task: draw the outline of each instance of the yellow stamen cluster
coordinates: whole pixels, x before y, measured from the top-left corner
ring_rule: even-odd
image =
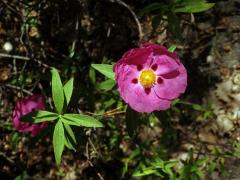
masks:
[[[150,88],[154,85],[156,81],[156,77],[153,70],[149,69],[147,70],[145,70],[141,71],[139,78],[139,81],[141,85],[145,88]]]

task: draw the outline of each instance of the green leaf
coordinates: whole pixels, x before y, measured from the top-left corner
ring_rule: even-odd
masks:
[[[201,105],[195,104],[193,104],[192,107],[194,110],[199,111],[204,111],[204,109]]]
[[[116,83],[115,81],[111,79],[106,79],[108,80],[104,81],[98,85],[97,86],[98,89],[107,91],[112,89]]]
[[[113,65],[103,64],[91,64],[92,67],[107,77],[113,80],[115,80],[115,75],[113,71]]]
[[[201,12],[206,11],[211,8],[216,4],[212,3],[208,3],[204,0],[196,0],[194,1],[190,0],[186,0],[182,2],[181,2],[175,6],[174,12],[192,13],[197,13]]]
[[[139,123],[139,113],[133,110],[128,106],[126,112],[125,120],[126,122],[127,131],[130,137],[132,137],[134,135]]]
[[[62,111],[64,104],[64,99],[65,101],[64,95],[62,83],[58,72],[54,67],[51,71],[52,73],[52,94],[55,107],[58,113],[61,114],[62,112]]]
[[[175,45],[171,45],[168,49],[168,51],[173,52],[174,52],[177,46]]]
[[[157,172],[157,170],[151,167],[147,168],[145,168],[139,171],[137,171],[133,173],[133,177],[145,176],[148,175],[153,174]]]
[[[103,124],[101,122],[90,116],[77,114],[65,114],[61,117],[63,118],[63,122],[70,125],[80,126],[89,127],[103,127]]]
[[[96,76],[95,69],[91,67],[90,66],[89,73],[89,78],[92,84],[95,84],[96,82]]]
[[[67,125],[69,124],[64,124],[64,126],[66,130],[66,131],[76,145],[77,142],[75,136],[72,130],[71,126]]]
[[[27,172],[28,171],[23,171],[21,174],[14,178],[14,180],[27,180],[29,178]]]
[[[54,129],[53,138],[53,144],[55,159],[57,164],[60,164],[61,160],[62,153],[64,149],[65,136],[64,135],[64,129],[63,124],[61,120],[59,120],[56,124]]]
[[[68,124],[64,124],[63,122],[66,131],[65,132],[65,145],[70,149],[72,149],[76,151],[76,149],[74,148],[74,144],[75,146],[77,142],[74,134],[71,128]]]
[[[69,104],[72,94],[73,90],[73,83],[74,79],[72,77],[64,86],[63,88],[66,99],[67,105]]]
[[[43,122],[56,120],[58,118],[58,114],[47,111],[34,111],[32,112],[31,112],[21,117],[21,120],[32,123],[39,123]]]
[[[76,150],[69,137],[70,136],[65,135],[65,139],[64,144],[68,149],[72,149],[72,150],[76,151]]]

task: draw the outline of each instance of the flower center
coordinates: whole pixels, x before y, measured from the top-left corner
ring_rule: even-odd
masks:
[[[143,70],[140,75],[139,77],[139,81],[141,85],[145,88],[151,88],[154,84],[156,81],[156,77],[153,70],[149,69],[147,70]]]

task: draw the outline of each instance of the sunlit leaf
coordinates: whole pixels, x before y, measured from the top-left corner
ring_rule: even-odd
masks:
[[[113,80],[115,80],[115,75],[113,71],[113,65],[105,64],[91,64],[92,67],[107,77]]]
[[[168,49],[168,51],[173,52],[174,52],[177,46],[175,45],[171,45]]]
[[[68,106],[69,103],[72,95],[73,89],[73,83],[74,79],[72,77],[64,86],[63,88],[67,103]]]
[[[150,168],[146,168],[142,169],[139,171],[137,171],[133,173],[133,177],[145,176],[148,175],[153,174],[157,172],[157,169],[153,169],[151,166]]]
[[[73,131],[72,132],[71,126],[67,125],[69,124],[62,123],[64,124],[65,132],[64,130],[65,134],[65,145],[70,149],[72,149],[76,151],[75,147],[73,146],[76,145],[77,142]]]
[[[63,122],[68,124],[71,125],[79,126],[90,127],[103,127],[103,124],[102,123],[91,116],[76,114],[65,114],[61,117],[64,119]]]
[[[89,70],[89,77],[90,81],[94,84],[96,83],[96,76],[95,69],[91,67]]]
[[[99,84],[98,85],[97,87],[98,89],[107,91],[112,89],[116,83],[115,81],[111,79],[107,79],[107,80]]]
[[[59,114],[63,113],[62,112],[62,111],[64,104],[64,95],[62,83],[58,72],[54,67],[51,71],[52,73],[52,95],[54,104],[56,109]]]
[[[68,135],[69,135],[74,143],[77,143],[74,133],[72,130],[71,126],[67,125],[69,124],[64,124],[64,126]]]
[[[61,160],[62,153],[64,149],[64,141],[65,143],[64,130],[63,124],[60,119],[56,124],[54,129],[53,138],[53,144],[55,159],[57,164],[60,164]]]
[[[175,6],[174,12],[192,13],[197,13],[201,12],[206,11],[214,6],[214,3],[207,3],[207,1],[203,0],[194,0],[196,1],[189,0],[185,0],[180,2]]]
[[[21,120],[26,121],[32,123],[39,123],[43,122],[56,120],[58,118],[58,114],[47,111],[35,111],[31,112],[21,117]]]

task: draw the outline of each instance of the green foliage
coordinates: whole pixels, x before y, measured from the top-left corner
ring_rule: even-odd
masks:
[[[77,126],[81,126],[90,128],[94,128],[103,127],[103,125],[101,122],[90,116],[79,114],[75,114],[63,113],[63,108],[67,108],[71,98],[73,91],[73,83],[74,79],[72,77],[63,87],[60,76],[57,70],[53,68],[52,73],[52,92],[53,100],[57,113],[46,111],[34,111],[22,116],[21,120],[33,123],[39,123],[48,121],[50,122],[54,122],[55,124],[53,135],[53,143],[55,159],[57,164],[60,164],[63,151],[65,146],[70,149],[75,150],[74,146],[75,146],[77,142],[73,131],[71,125]]]
[[[188,0],[177,0],[173,1],[159,2],[154,2],[148,5],[141,10],[139,14],[141,16],[145,14],[153,14],[152,25],[153,29],[156,29],[157,27],[160,23],[161,19],[164,19],[163,16],[167,16],[168,25],[168,29],[172,34],[172,35],[180,40],[182,39],[181,34],[180,20],[177,14],[178,13],[197,13],[209,10],[211,8],[214,6],[214,3],[209,3],[205,0],[194,0],[196,1]]]
[[[234,149],[233,154],[235,157],[240,158],[240,142],[235,142],[234,145]]]
[[[174,52],[177,47],[175,46],[177,45],[171,45],[168,49],[168,51],[173,52]]]
[[[104,81],[97,85],[97,89],[102,90],[109,91],[110,90],[115,86],[116,82],[115,81],[111,79],[108,79]]]
[[[54,104],[56,109],[59,114],[63,113],[62,112],[62,111],[64,104],[64,94],[62,84],[58,71],[54,68],[53,68],[51,72],[52,72],[52,95]]]
[[[21,120],[26,121],[32,123],[39,123],[43,122],[56,120],[58,118],[58,114],[47,111],[35,111],[31,112],[27,114],[26,115],[21,117]]]
[[[214,3],[207,3],[207,1],[205,0],[193,0],[195,1],[189,0],[180,0],[178,1],[177,2],[175,6],[174,11],[175,12],[192,13],[197,13],[209,10],[211,8],[214,6]]]
[[[61,160],[62,153],[64,149],[65,138],[64,135],[64,129],[63,124],[61,120],[58,120],[55,126],[53,136],[53,144],[55,159],[57,164],[60,164]]]
[[[69,125],[65,123],[62,124],[64,124],[65,132],[65,144],[68,148],[76,151],[76,149],[74,147],[77,143],[74,133],[70,125]]]
[[[67,104],[68,105],[70,101],[72,95],[73,89],[73,83],[74,79],[72,77],[64,86],[63,88]]]
[[[199,178],[204,176],[203,168],[205,164],[206,164],[209,159],[206,157],[207,158],[203,158],[195,160],[194,160],[192,152],[190,152],[190,160],[184,163],[184,165],[179,171],[180,176],[177,178],[180,180],[190,179],[193,180],[198,180]]]
[[[141,152],[139,148],[136,148],[131,154],[129,157],[123,159],[124,166],[122,170],[122,177],[127,173],[128,169],[129,163],[135,159],[137,157],[141,155]]]
[[[177,179],[176,178],[176,174],[175,176],[174,171],[173,169],[175,165],[176,167],[177,161],[165,161],[159,158],[155,158],[153,162],[150,162],[150,165],[146,166],[144,164],[140,164],[139,169],[134,172],[133,175],[135,177],[145,176],[153,174],[160,177],[167,177],[171,180]]]
[[[177,108],[175,108],[175,105],[180,104],[182,104],[191,108],[194,110],[199,111],[202,113],[202,118],[205,119],[210,118],[208,117],[213,117],[213,113],[211,108],[211,104],[209,103],[206,105],[201,105],[193,103],[181,101],[178,99],[176,99],[172,104],[172,108],[175,110],[177,110]]]
[[[113,80],[115,80],[115,75],[113,71],[113,65],[105,64],[92,64],[91,66],[98,71],[107,77]]]
[[[72,125],[88,127],[103,127],[102,123],[97,120],[94,118],[90,116],[77,114],[64,114],[62,117],[63,121],[67,124]]]
[[[23,171],[22,173],[15,178],[13,179],[16,180],[27,180],[28,179],[28,175],[26,171]]]

